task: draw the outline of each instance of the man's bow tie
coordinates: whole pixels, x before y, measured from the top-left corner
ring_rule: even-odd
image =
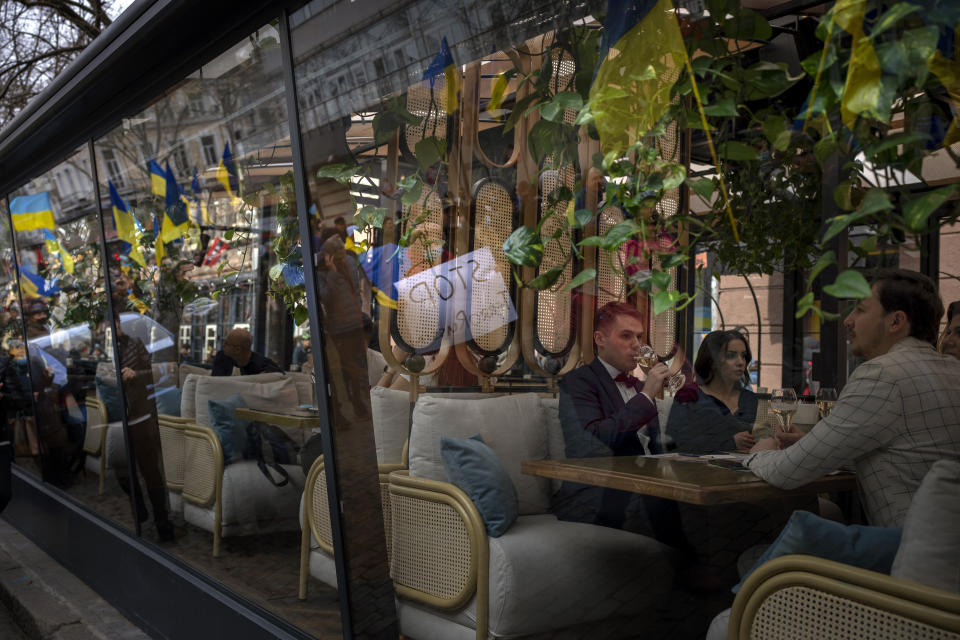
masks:
[[[621,372],[614,378],[615,382],[621,382],[626,384],[631,387],[636,387],[639,382],[637,378],[630,374],[625,372]]]

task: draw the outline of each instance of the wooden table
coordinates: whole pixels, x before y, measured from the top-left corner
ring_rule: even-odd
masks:
[[[526,474],[599,486],[670,499],[698,505],[708,505],[781,499],[787,497],[814,493],[852,490],[857,485],[854,474],[845,472],[823,477],[803,487],[792,490],[780,490],[748,471],[734,471],[718,467],[699,461],[683,461],[666,458],[624,456],[616,457],[528,461],[521,463],[521,471]]]
[[[235,416],[242,419],[261,422],[278,426],[291,428],[306,429],[320,428],[321,422],[318,415],[295,415],[244,408],[237,408],[235,411]]]

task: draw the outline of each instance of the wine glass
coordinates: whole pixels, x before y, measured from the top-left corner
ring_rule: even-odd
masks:
[[[771,397],[771,409],[777,416],[784,432],[790,432],[792,429],[792,419],[798,408],[798,399],[795,391],[791,388],[785,388],[774,391]]]
[[[643,345],[640,349],[639,353],[636,359],[636,363],[640,367],[644,374],[647,374],[651,368],[657,364],[658,359],[653,349],[648,345]]]
[[[820,388],[817,392],[815,400],[819,411],[820,418],[823,419],[827,417],[831,412],[837,398],[837,393],[835,389],[831,388]]]

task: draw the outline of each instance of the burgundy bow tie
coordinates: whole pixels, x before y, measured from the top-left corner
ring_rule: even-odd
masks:
[[[626,384],[631,387],[636,387],[639,382],[638,378],[626,372],[621,372],[614,378],[615,382],[621,382]]]

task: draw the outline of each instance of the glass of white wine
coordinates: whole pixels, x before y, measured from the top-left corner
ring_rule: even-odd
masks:
[[[644,374],[648,373],[651,368],[656,365],[659,361],[653,349],[648,345],[643,345],[641,348],[636,360],[638,366],[640,367]]]
[[[816,398],[816,402],[819,412],[820,418],[823,419],[827,417],[831,412],[837,398],[837,393],[835,389],[831,388],[821,388],[817,391]]]
[[[777,416],[784,432],[790,432],[792,429],[792,419],[798,408],[798,399],[795,390],[791,388],[776,389],[771,396],[771,409]]]

